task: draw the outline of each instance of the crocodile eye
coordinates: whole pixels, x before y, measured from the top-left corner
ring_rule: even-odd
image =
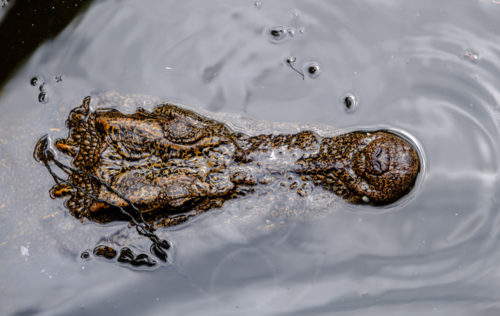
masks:
[[[180,119],[175,119],[164,126],[165,132],[165,136],[171,141],[178,144],[191,144],[197,141],[202,138],[204,134],[202,130],[188,121]]]

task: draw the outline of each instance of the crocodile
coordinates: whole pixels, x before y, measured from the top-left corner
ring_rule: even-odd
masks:
[[[306,183],[324,189],[352,204],[383,206],[396,202],[412,190],[421,169],[421,158],[414,144],[396,132],[385,130],[358,130],[325,138],[312,131],[305,130],[292,134],[272,134],[250,135],[234,131],[225,124],[173,104],[159,104],[150,111],[138,107],[134,113],[126,114],[115,109],[103,108],[90,110],[91,97],[86,97],[81,104],[71,111],[66,123],[69,130],[68,137],[55,140],[55,150],[51,148],[47,135],[38,140],[34,153],[35,160],[45,163],[57,183],[50,190],[51,198],[68,197],[64,206],[77,218],[103,223],[129,219],[131,213],[142,221],[156,227],[176,225],[199,213],[222,206],[225,201],[252,193],[256,187],[268,185],[277,179],[292,175],[301,181],[291,188],[302,196],[307,196]],[[66,179],[59,176],[49,167],[52,161],[68,175]],[[70,160],[69,165],[60,162],[58,151]]]

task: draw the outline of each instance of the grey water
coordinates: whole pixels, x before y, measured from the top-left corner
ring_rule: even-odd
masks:
[[[54,39],[46,42],[31,55],[0,92],[0,315],[13,315],[313,315],[500,315],[500,167],[500,3],[494,0],[401,1],[397,0],[333,1],[223,0],[207,1],[105,0],[95,1]],[[135,269],[96,257],[82,259],[79,254],[99,244],[115,240],[147,252],[149,244],[125,223],[101,225],[72,218],[60,200],[51,200],[47,192],[54,183],[44,167],[31,158],[37,138],[48,133],[51,139],[67,136],[64,122],[70,110],[84,98],[113,90],[123,94],[146,95],[187,105],[191,108],[223,119],[232,128],[255,132],[291,132],[308,127],[327,134],[333,130],[383,126],[404,132],[420,145],[426,163],[418,185],[407,200],[388,208],[352,207],[321,190],[311,202],[284,190],[237,199],[177,227],[160,229],[158,233],[172,243],[168,262],[150,270]],[[271,215],[276,208],[313,207],[321,214],[314,218],[276,218]],[[350,95],[352,107],[346,108],[345,97]],[[1,8],[0,20],[11,4]]]

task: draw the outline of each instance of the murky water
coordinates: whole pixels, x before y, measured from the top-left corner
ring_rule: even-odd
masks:
[[[248,314],[333,315],[498,315],[500,311],[500,185],[499,181],[500,135],[498,120],[500,116],[500,5],[490,0],[468,1],[250,1],[124,1],[97,1],[56,39],[41,46],[4,88],[0,96],[0,229],[0,311],[7,315],[149,314],[218,315]],[[143,252],[149,245],[124,223],[104,225],[78,221],[67,213],[61,200],[51,200],[47,193],[53,182],[43,167],[34,161],[31,154],[37,139],[46,132],[53,138],[66,136],[64,119],[83,97],[108,90],[147,95],[176,101],[226,120],[231,126],[256,132],[272,130],[289,131],[306,126],[328,133],[333,128],[384,126],[407,132],[421,144],[427,164],[421,183],[407,202],[385,210],[349,206],[327,195],[319,217],[306,220],[299,218],[276,219],[269,216],[272,207],[295,206],[305,202],[284,190],[279,194],[234,200],[183,225],[158,232],[173,244],[168,263],[150,271],[138,271],[99,258],[80,259],[80,253],[112,238],[128,242]],[[346,110],[344,98],[352,94],[355,107]],[[41,90],[47,94],[39,100]]]

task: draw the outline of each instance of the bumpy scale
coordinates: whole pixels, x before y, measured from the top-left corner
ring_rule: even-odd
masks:
[[[91,112],[89,108],[90,97],[86,97],[80,106],[72,110],[66,123],[69,129],[69,137],[55,141],[55,145],[58,150],[72,157],[72,167],[63,169],[69,174],[67,180],[58,182],[50,191],[52,197],[70,196],[65,205],[77,218],[86,218],[102,223],[127,219],[119,210],[134,209],[145,221],[159,225],[174,225],[199,212],[222,205],[224,201],[249,192],[255,185],[265,185],[262,177],[268,174],[292,173],[340,196],[350,203],[384,205],[394,202],[409,192],[414,185],[420,168],[420,161],[416,150],[408,141],[389,131],[360,131],[343,134],[329,138],[322,138],[310,131],[291,134],[249,136],[233,132],[223,124],[170,104],[158,105],[151,113],[139,108],[134,114],[123,114],[115,110],[101,109]],[[262,167],[261,161],[266,154],[277,150],[294,153],[295,159],[292,163],[274,167]],[[54,156],[47,153],[47,138],[43,137],[38,143],[34,155],[37,160],[46,162]]]

